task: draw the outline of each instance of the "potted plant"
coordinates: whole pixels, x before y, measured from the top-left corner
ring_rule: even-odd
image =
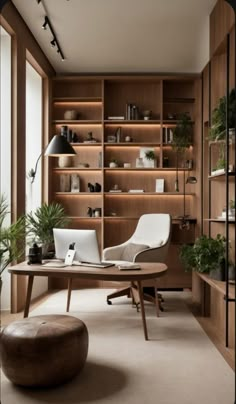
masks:
[[[145,166],[148,167],[154,168],[155,166],[156,157],[154,151],[152,150],[147,150],[145,153],[145,157],[146,161],[145,162]]]
[[[24,255],[25,249],[25,217],[21,216],[16,222],[6,226],[4,222],[8,215],[10,214],[6,197],[0,195],[0,288],[1,286],[1,276],[6,267],[13,261],[19,259]]]
[[[54,248],[53,241],[54,243],[53,234],[53,228],[62,228],[66,226],[69,221],[65,214],[64,208],[59,203],[55,203],[49,204],[44,203],[34,212],[27,214],[26,219],[27,228],[30,236],[32,236],[32,241],[38,243],[42,245],[42,254],[43,258],[52,258],[54,254]]]
[[[225,252],[226,246],[225,241],[225,237],[219,234],[217,234],[216,238],[208,237],[205,235],[198,237],[193,245],[182,245],[180,252],[180,258],[184,265],[187,270],[192,270],[208,274],[215,279],[224,280]]]
[[[224,140],[226,133],[226,96],[222,96],[219,100],[217,105],[212,113],[212,123],[211,128],[209,132],[208,139],[212,141]],[[235,89],[232,89],[229,96],[228,122],[231,140],[233,140],[234,135],[235,121],[236,100],[236,96]]]
[[[118,167],[118,163],[117,159],[114,158],[110,160],[109,166],[110,168],[114,168]]]
[[[178,172],[179,164],[179,160],[181,156],[185,154],[186,150],[191,146],[192,142],[192,131],[193,123],[192,123],[190,115],[188,113],[185,113],[181,114],[173,131],[173,139],[172,144],[171,142],[172,147],[176,153],[176,171],[175,192],[179,192]]]

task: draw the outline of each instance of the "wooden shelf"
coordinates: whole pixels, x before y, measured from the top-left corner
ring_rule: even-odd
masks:
[[[161,193],[155,192],[105,192],[104,195],[107,196],[128,196],[126,195],[133,196],[138,196],[136,195],[143,196],[182,196],[185,194],[178,192],[159,192]],[[196,194],[192,193],[185,193],[186,196],[193,196]]]
[[[209,222],[224,223],[226,223],[226,220],[224,219],[210,218],[212,219],[204,219],[204,221]],[[231,224],[235,224],[235,220],[231,220],[229,219],[228,223]]]
[[[120,126],[125,125],[153,125],[153,124],[158,126],[162,123],[161,122],[160,120],[109,120],[105,119],[104,122],[107,126],[108,124],[110,125],[115,124],[115,125],[119,124]]]
[[[78,193],[74,192],[63,192],[57,191],[59,192],[54,192],[55,195],[62,195],[60,196],[64,195],[77,196],[102,196],[102,192],[76,192]]]
[[[89,168],[83,167],[85,168],[81,167],[67,167],[63,168],[55,167],[53,169],[54,172],[58,172],[62,171],[62,172],[66,171],[71,172],[69,171],[74,171],[78,172],[79,171],[93,171],[102,172],[102,168],[97,168],[87,167]]]
[[[104,167],[105,172],[106,171],[110,170],[111,171],[134,171],[138,172],[143,171],[155,171],[168,172],[172,171],[176,172],[176,168],[174,167],[167,167],[165,168],[161,167],[149,168],[150,167],[143,168],[145,167],[139,168],[134,168],[136,167],[130,168],[118,167],[112,168],[108,167]],[[190,171],[186,168],[178,168],[178,172],[185,171]]]
[[[54,103],[91,103],[102,103],[102,97],[54,97],[53,100]]]
[[[211,180],[225,180],[226,174],[227,173],[221,173],[223,174],[212,175],[208,176],[208,179]],[[233,180],[235,177],[235,172],[229,172],[228,175],[230,178],[231,179]]]
[[[180,104],[185,103],[183,104],[189,103],[193,103],[195,102],[195,98],[181,98],[178,97],[174,98],[164,98],[163,102],[166,104],[175,103],[182,103]]]
[[[154,142],[116,142],[112,143],[108,142],[104,142],[104,146],[109,147],[128,147],[137,146],[144,147],[148,146],[153,147],[160,147],[161,145],[161,143],[157,142],[158,143]]]
[[[102,146],[102,143],[101,142],[91,143],[78,142],[74,143],[70,143],[72,147],[91,147]]]
[[[101,222],[102,218],[100,217],[92,217],[88,216],[84,217],[80,216],[69,216],[67,217],[71,220],[81,221],[79,220],[84,221],[97,221]]]
[[[63,120],[53,120],[52,123],[58,125],[89,125],[93,125],[97,124],[102,125],[102,120],[67,120],[61,119]]]

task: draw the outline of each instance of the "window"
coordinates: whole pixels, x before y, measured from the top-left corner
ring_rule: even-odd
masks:
[[[0,26],[0,84],[1,99],[0,102],[0,194],[6,197],[9,207],[11,206],[11,36]],[[10,276],[8,272],[4,270],[2,278],[4,288],[1,297],[1,309],[9,309],[10,305]],[[8,215],[4,224],[6,226],[10,225],[10,215]]]
[[[26,62],[26,173],[35,168],[36,163],[42,151],[42,78],[29,62]],[[26,213],[34,210],[41,205],[42,194],[41,162],[41,157],[38,162],[37,173],[32,185],[30,179],[26,180]]]

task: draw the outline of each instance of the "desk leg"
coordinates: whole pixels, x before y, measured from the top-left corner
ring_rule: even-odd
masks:
[[[72,284],[72,278],[69,278],[68,281],[68,288],[67,301],[66,312],[69,312],[70,302],[71,298]]]
[[[144,305],[143,294],[141,281],[139,281],[137,282],[138,286],[140,302],[141,311],[143,327],[144,331],[145,340],[148,340],[147,326],[146,323],[145,312]]]
[[[28,278],[28,282],[27,293],[25,305],[24,314],[24,318],[27,317],[28,317],[30,304],[32,291],[33,284],[34,278],[34,276],[30,275]]]

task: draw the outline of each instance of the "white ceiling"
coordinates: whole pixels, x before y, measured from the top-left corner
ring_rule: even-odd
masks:
[[[41,0],[40,5],[36,0],[12,0],[54,68],[59,73],[83,73],[146,72],[200,72],[209,60],[209,15],[217,0],[58,0]],[[46,11],[66,59],[63,63],[58,53],[50,45],[51,38],[50,31],[41,29]]]

